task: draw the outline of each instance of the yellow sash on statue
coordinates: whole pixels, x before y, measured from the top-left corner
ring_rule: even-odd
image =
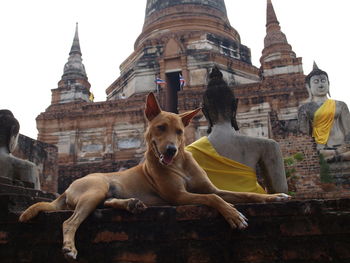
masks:
[[[186,147],[187,151],[191,152],[193,156],[198,163],[206,172],[209,178],[214,185],[220,189],[225,190],[241,192],[252,192],[266,194],[265,190],[258,184],[255,171],[250,167],[219,155],[211,144],[207,137],[203,137]]]
[[[336,108],[336,104],[335,100],[328,99],[328,100],[324,102],[321,106],[315,113],[313,123],[313,136],[315,139],[316,143],[321,144],[326,144],[328,140],[331,129],[332,129],[334,118]]]

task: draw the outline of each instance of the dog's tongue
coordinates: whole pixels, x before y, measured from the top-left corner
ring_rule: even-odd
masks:
[[[169,155],[167,155],[165,154],[162,159],[162,162],[166,165],[172,164],[171,163],[173,159],[173,156]]]

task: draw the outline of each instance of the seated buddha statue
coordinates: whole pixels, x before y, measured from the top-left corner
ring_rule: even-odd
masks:
[[[328,74],[322,70],[314,63],[313,70],[306,76],[305,80],[310,96],[310,101],[298,108],[298,114],[299,130],[304,133],[310,135],[314,138],[317,145],[318,152],[324,156],[325,160],[332,161],[350,160],[350,114],[347,105],[342,101],[333,100],[329,98],[329,81]]]
[[[0,176],[7,178],[11,180],[17,180],[32,183],[35,189],[40,189],[39,174],[37,167],[34,163],[24,160],[18,158],[12,155],[12,153],[15,149],[17,145],[19,134],[19,130],[20,126],[17,120],[13,115],[11,111],[7,110],[0,110]]]
[[[220,189],[241,192],[269,193],[288,192],[288,189],[282,155],[278,143],[271,139],[257,138],[239,134],[236,119],[237,101],[232,90],[228,87],[227,83],[223,80],[223,75],[217,67],[214,67],[210,73],[208,85],[203,97],[202,111],[209,124],[208,135],[201,138],[186,147],[186,150],[191,152],[198,163],[206,172],[213,184]],[[262,174],[266,188],[265,190],[258,182],[256,174],[256,168],[258,163],[262,169]]]

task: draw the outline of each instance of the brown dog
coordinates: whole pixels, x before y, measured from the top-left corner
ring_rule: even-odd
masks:
[[[197,164],[190,153],[184,150],[184,129],[200,109],[184,113],[179,115],[161,110],[152,92],[147,97],[145,113],[149,123],[145,136],[147,147],[145,155],[145,161],[137,166],[122,172],[90,174],[73,182],[63,194],[52,202],[41,202],[33,205],[23,212],[19,220],[25,222],[36,216],[40,211],[52,211],[66,209],[74,209],[73,215],[63,223],[63,252],[68,259],[76,259],[77,253],[74,240],[76,231],[80,224],[103,201],[105,206],[122,209],[135,213],[145,210],[148,206],[201,204],[216,208],[232,227],[242,229],[248,226],[246,218],[229,203],[256,202],[263,202],[289,200],[289,196],[284,194],[265,195],[250,193],[243,193],[224,191],[219,190],[211,183],[203,169]]]

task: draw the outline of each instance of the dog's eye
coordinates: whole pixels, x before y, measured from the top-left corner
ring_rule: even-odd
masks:
[[[157,128],[158,130],[164,132],[166,130],[166,126],[164,125],[158,125]]]
[[[177,129],[179,130],[176,130],[176,134],[178,135],[182,135],[183,131],[181,129]]]

